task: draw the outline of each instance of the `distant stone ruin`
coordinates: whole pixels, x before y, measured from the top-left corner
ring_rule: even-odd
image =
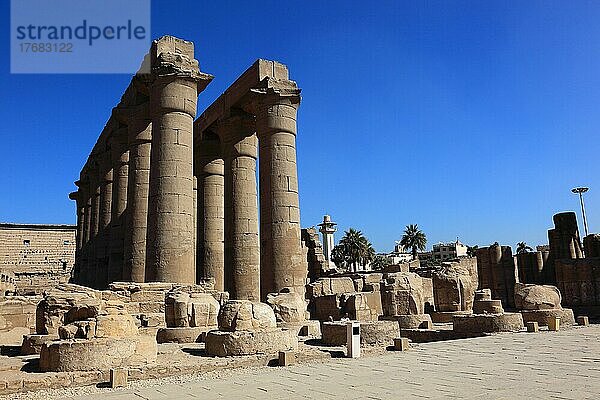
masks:
[[[40,294],[46,289],[69,281],[75,261],[76,237],[76,227],[68,225],[14,224],[0,223],[0,289],[2,294],[7,292],[19,295],[29,295]]]

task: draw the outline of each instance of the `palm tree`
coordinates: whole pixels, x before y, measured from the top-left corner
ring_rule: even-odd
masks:
[[[467,251],[467,255],[470,257],[475,257],[478,249],[478,246],[476,245],[472,246],[468,246]]]
[[[375,252],[371,244],[361,231],[349,228],[344,234],[337,246],[336,245],[332,251],[332,260],[336,265],[340,267],[344,265],[352,266],[355,271],[358,264],[365,266],[375,257]]]
[[[526,244],[526,242],[519,242],[517,245],[517,249],[516,253],[518,254],[522,254],[527,253],[530,251],[533,251],[533,248]]]
[[[417,224],[409,224],[406,228],[402,237],[400,244],[406,248],[410,248],[411,250],[413,261],[417,258],[418,251],[424,251],[427,241],[426,236],[419,228]]]

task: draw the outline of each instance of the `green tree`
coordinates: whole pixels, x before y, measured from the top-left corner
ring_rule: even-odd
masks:
[[[417,257],[418,251],[424,251],[427,241],[426,236],[419,228],[417,224],[411,224],[406,227],[400,243],[405,249],[411,249],[412,257],[414,261]]]
[[[352,266],[355,271],[358,265],[366,266],[369,262],[373,260],[375,256],[375,252],[371,244],[361,231],[349,228],[344,234],[337,246],[336,245],[332,251],[332,261],[339,267]]]
[[[478,246],[476,245],[472,246],[468,246],[467,251],[467,255],[470,257],[475,257],[478,249]]]
[[[520,242],[517,244],[517,248],[516,253],[518,254],[522,254],[530,252],[528,251],[533,251],[533,248],[526,244],[528,243],[525,242]]]
[[[375,256],[371,262],[371,268],[374,270],[382,270],[387,266],[391,263],[390,262],[387,256],[381,255],[375,255]]]

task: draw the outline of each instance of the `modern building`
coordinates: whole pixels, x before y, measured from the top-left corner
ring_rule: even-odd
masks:
[[[433,244],[432,253],[434,260],[441,260],[441,261],[454,259],[467,256],[467,252],[468,246],[464,245],[458,239],[454,242]]]
[[[400,241],[396,241],[393,252],[387,255],[389,258],[391,264],[396,265],[406,262],[412,261],[412,254],[404,246],[400,244]]]

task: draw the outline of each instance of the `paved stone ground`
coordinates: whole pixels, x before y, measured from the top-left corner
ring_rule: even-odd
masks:
[[[440,399],[444,398],[489,399],[539,398],[548,399],[597,399],[600,395],[600,324],[557,332],[502,334],[486,337],[418,345],[406,353],[392,352],[383,355],[351,360],[339,358],[320,363],[299,365],[285,368],[267,367],[238,371],[216,377],[200,377],[181,383],[164,383],[159,380],[144,387],[133,387],[123,390],[101,392],[70,398],[79,400],[95,398],[105,400],[140,399],[302,399],[372,399],[413,398]]]

